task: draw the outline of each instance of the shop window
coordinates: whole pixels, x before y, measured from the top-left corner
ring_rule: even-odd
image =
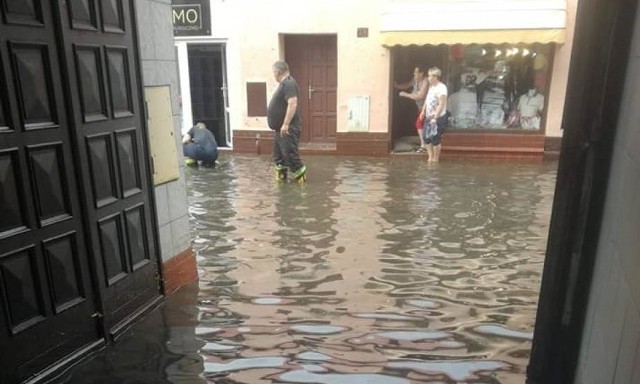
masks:
[[[551,63],[552,44],[511,45],[454,45],[449,47],[449,63],[445,81],[448,87],[449,94],[447,108],[450,113],[450,127],[460,129],[499,129],[529,131],[542,131]]]

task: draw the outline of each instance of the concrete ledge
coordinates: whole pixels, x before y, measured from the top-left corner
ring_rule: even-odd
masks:
[[[526,133],[514,132],[445,132],[442,139],[442,154],[443,158],[450,157],[475,158],[508,159],[542,160],[544,158],[545,142],[545,135],[535,132],[526,132]]]
[[[443,143],[443,151],[450,152],[466,152],[470,153],[475,152],[488,153],[486,152],[505,153],[505,154],[512,153],[535,153],[540,154],[544,152],[544,148],[511,147],[507,148],[503,147],[478,147],[456,146],[445,146]]]
[[[198,280],[197,264],[195,256],[191,248],[189,248],[167,261],[163,262],[164,294],[167,295],[171,295],[183,286]]]
[[[562,137],[545,137],[545,159],[551,159],[558,160],[560,155],[561,149],[562,141]]]
[[[340,132],[336,134],[335,142],[325,143],[321,143],[301,144],[300,153],[303,156],[309,155],[372,156],[388,156],[390,153],[390,141],[388,133],[353,132]],[[264,131],[234,130],[233,144],[234,152],[241,153],[266,154],[271,154],[273,143],[274,131]]]
[[[445,132],[442,141],[442,157],[486,158],[503,159],[519,159],[542,160],[547,152],[559,149],[559,141],[552,138],[545,138],[544,133],[534,132],[467,132],[459,131]],[[376,156],[383,157],[391,155],[391,139],[388,133],[356,132],[338,132],[335,139],[335,143],[305,144],[301,145],[300,152],[302,156],[310,155],[351,156]],[[260,154],[267,155],[271,153],[273,142],[273,131],[235,130],[234,135],[234,152]]]

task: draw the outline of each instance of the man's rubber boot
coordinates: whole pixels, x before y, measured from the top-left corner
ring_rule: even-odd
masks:
[[[307,170],[306,166],[303,165],[303,166],[293,173],[293,177],[298,183],[302,183],[306,182],[307,178]]]
[[[198,166],[198,162],[194,159],[193,158],[185,157],[185,165],[191,167],[196,167]]]
[[[276,181],[281,181],[285,182],[287,181],[288,173],[287,167],[280,165],[276,165],[275,168],[275,173]]]

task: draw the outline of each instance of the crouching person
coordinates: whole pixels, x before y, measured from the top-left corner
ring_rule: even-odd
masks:
[[[182,140],[183,144],[183,154],[185,158],[185,163],[189,166],[197,166],[199,163],[206,167],[215,167],[215,163],[218,157],[218,147],[214,136],[211,131],[206,128],[205,124],[201,123],[198,123],[193,127],[184,135]]]

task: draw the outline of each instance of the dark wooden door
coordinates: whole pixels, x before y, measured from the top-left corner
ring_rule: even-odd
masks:
[[[153,227],[147,142],[143,131],[144,113],[140,99],[140,69],[132,0],[42,1],[0,0],[0,346],[0,382],[20,381],[75,351],[95,343],[108,333],[114,335],[138,313],[160,297],[157,271],[155,231]]]
[[[67,74],[68,92],[71,98],[79,169],[83,184],[87,226],[90,242],[88,246],[95,265],[96,280],[102,299],[101,311],[106,329],[113,336],[134,317],[135,313],[160,297],[152,216],[150,181],[145,136],[143,132],[144,112],[140,96],[140,80],[133,0],[104,0],[100,1],[55,1],[58,7]]]
[[[291,73],[298,83],[300,90],[299,105],[303,126],[301,137],[301,143],[330,143],[335,142],[336,132],[337,84],[337,40],[335,35],[287,35],[285,39],[286,60],[290,67]]]
[[[85,243],[88,229],[84,220],[79,175],[75,158],[73,122],[67,116],[68,100],[63,90],[66,77],[57,43],[53,2],[44,1],[6,0],[0,3],[0,199],[0,383],[19,382],[64,356],[100,338],[94,288],[90,266],[91,245]]]

